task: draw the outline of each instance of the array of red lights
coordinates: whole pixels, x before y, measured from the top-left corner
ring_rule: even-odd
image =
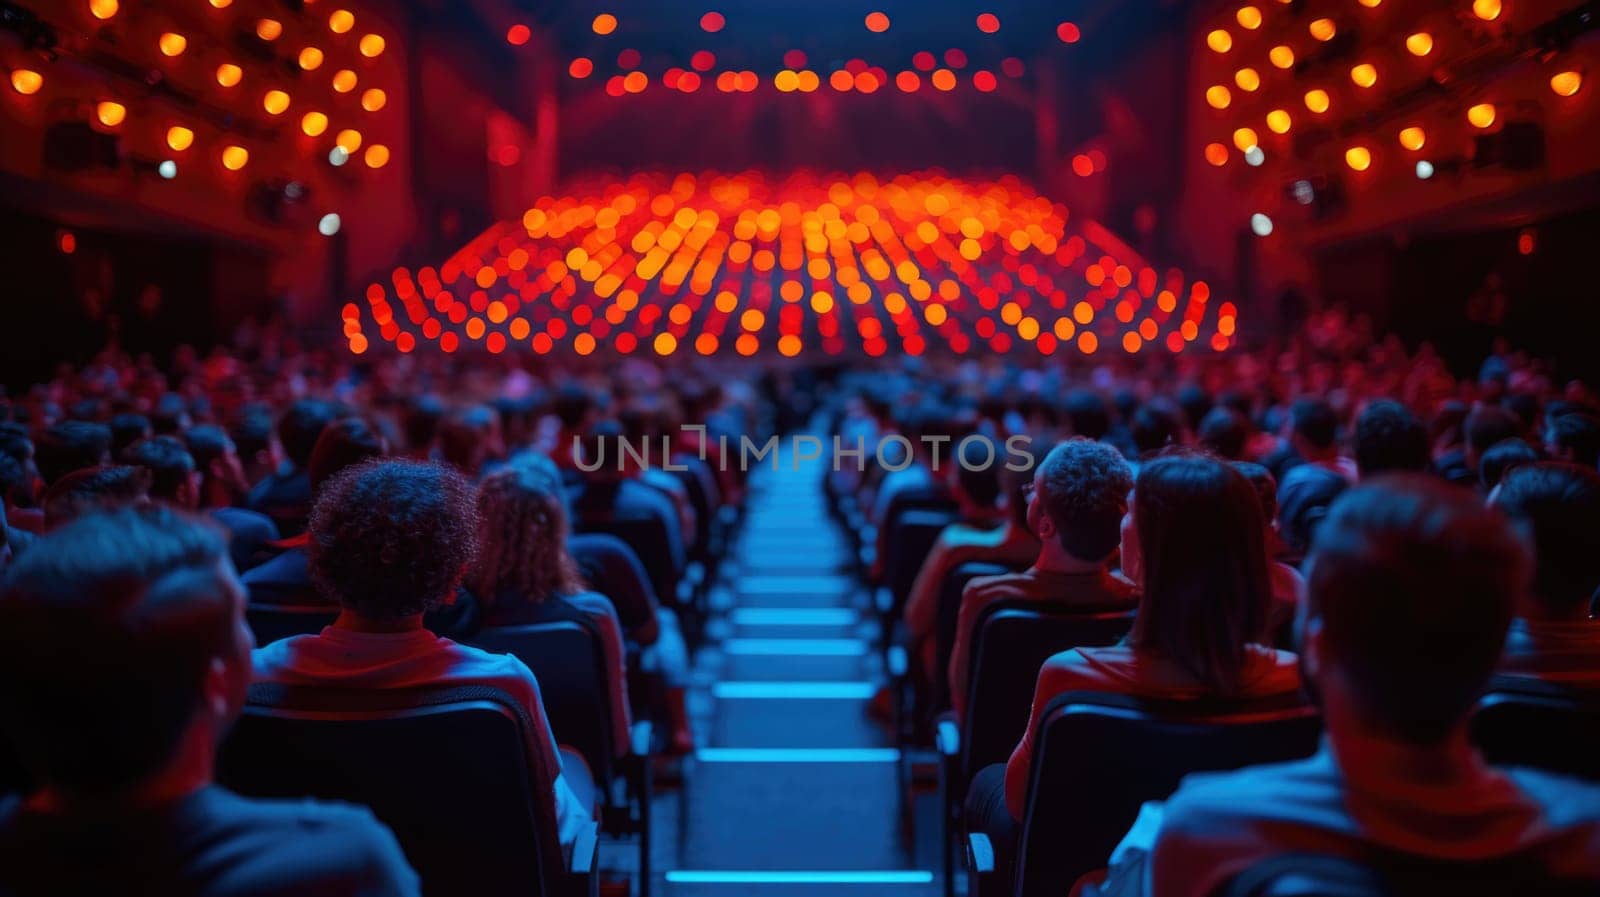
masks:
[[[348,348],[361,355],[381,341],[402,353],[429,349],[588,355],[598,352],[753,356],[768,349],[788,358],[803,354],[1056,353],[1225,350],[1233,343],[1238,309],[1177,269],[1157,271],[1097,222],[1076,218],[1014,177],[973,181],[931,172],[880,179],[868,173],[829,178],[803,171],[774,182],[759,174],[646,174],[574,184],[564,195],[542,198],[519,219],[493,226],[436,268],[396,269],[388,282],[369,285],[364,304],[346,303],[341,312]]]

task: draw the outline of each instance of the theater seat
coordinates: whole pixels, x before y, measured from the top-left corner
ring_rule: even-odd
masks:
[[[937,712],[950,708],[949,676],[938,674],[948,668],[951,661],[959,624],[959,614],[962,597],[968,584],[975,578],[1005,574],[1023,568],[982,561],[970,561],[957,566],[946,575],[941,585],[938,610],[936,638],[936,673],[934,677],[933,706]]]
[[[1540,870],[1514,861],[1446,862],[1394,855],[1362,860],[1311,854],[1288,854],[1268,859],[1240,873],[1232,882],[1213,893],[1213,897],[1436,897],[1443,894],[1452,897],[1586,897],[1595,893],[1594,882],[1566,882],[1542,880]]]
[[[597,894],[597,877],[593,875],[597,834],[592,827],[581,836],[568,863],[558,842],[552,787],[526,712],[510,695],[486,686],[464,686],[393,690],[343,690],[260,684],[251,687],[247,708],[218,753],[218,781],[242,794],[266,797],[308,796],[366,805],[394,832],[429,897],[471,897],[491,893],[578,897]]]
[[[558,742],[579,752],[602,790],[603,824],[608,835],[638,834],[640,897],[647,896],[650,879],[650,723],[635,723],[632,732],[615,732],[610,705],[611,684],[601,634],[586,624],[572,621],[484,628],[471,642],[484,650],[515,656],[531,669],[537,679],[546,714]]]
[[[323,604],[315,605],[248,605],[245,612],[246,620],[259,646],[293,636],[319,633],[338,617],[339,607]]]
[[[580,532],[608,534],[619,538],[632,549],[646,569],[658,599],[669,605],[680,605],[679,583],[684,573],[670,552],[666,524],[656,517],[626,517],[598,511],[585,512],[580,510],[575,529]]]
[[[1600,691],[1576,689],[1543,680],[1524,677],[1500,676],[1493,680],[1472,721],[1472,738],[1492,764],[1527,766],[1600,781],[1600,703]]]
[[[1074,692],[1057,696],[1044,711],[1035,737],[1034,759],[1015,861],[1013,886],[995,889],[992,883],[979,889],[981,894],[1006,893],[1024,897],[1060,897],[1084,874],[1104,866],[1117,843],[1132,825],[1143,802],[1169,797],[1186,774],[1304,758],[1315,752],[1321,733],[1321,717],[1297,694],[1252,701],[1151,701],[1100,692]],[[995,878],[1003,882],[1006,869],[996,869]]]

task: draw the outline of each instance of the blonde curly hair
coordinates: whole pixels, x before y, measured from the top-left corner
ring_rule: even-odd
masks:
[[[578,593],[587,588],[565,546],[570,526],[560,476],[553,463],[541,455],[515,460],[511,465],[485,478],[479,487],[477,503],[480,520],[480,552],[476,566],[468,576],[468,588],[490,608],[499,598],[511,596],[537,604],[551,597]]]

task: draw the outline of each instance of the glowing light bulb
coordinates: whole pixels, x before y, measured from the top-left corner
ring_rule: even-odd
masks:
[[[218,84],[223,87],[232,87],[238,84],[242,77],[242,69],[237,65],[230,63],[225,63],[218,66],[215,74],[215,78]]]
[[[1503,7],[1502,0],[1474,0],[1472,7],[1474,15],[1485,21],[1493,21],[1501,15]]]
[[[1554,75],[1550,80],[1550,86],[1553,92],[1562,97],[1570,97],[1579,92],[1583,83],[1583,74],[1577,71],[1569,70]]]
[[[1229,158],[1229,152],[1223,144],[1214,142],[1207,145],[1204,151],[1204,155],[1207,162],[1216,167],[1220,167],[1226,164]]]
[[[298,55],[298,63],[301,69],[308,71],[314,70],[321,66],[324,60],[324,52],[317,47],[309,46],[302,49]]]
[[[1406,48],[1413,56],[1424,57],[1431,53],[1434,47],[1434,37],[1429,33],[1424,31],[1413,33],[1406,38]]]
[[[1233,135],[1233,140],[1236,147],[1242,152],[1247,150],[1259,144],[1259,138],[1257,132],[1250,128],[1243,127],[1236,130]]]
[[[168,129],[166,137],[167,145],[173,150],[179,152],[187,150],[193,143],[195,135],[191,129],[183,126],[173,126]]]
[[[347,10],[340,9],[334,11],[329,18],[328,25],[331,32],[338,34],[348,33],[355,25],[355,16]]]
[[[1218,53],[1225,53],[1232,49],[1233,43],[1231,35],[1225,30],[1219,29],[1210,32],[1207,37],[1207,44],[1214,51]]]
[[[1337,25],[1331,18],[1319,18],[1310,23],[1308,27],[1309,32],[1316,40],[1325,42],[1330,40],[1337,34]]]
[[[359,51],[364,57],[375,58],[383,53],[386,47],[386,40],[378,34],[366,34],[359,40],[358,47]]]
[[[102,20],[110,19],[116,15],[120,7],[118,0],[90,0],[89,7],[91,14],[96,18]]]
[[[304,134],[313,137],[319,136],[326,131],[328,124],[328,119],[326,115],[318,110],[305,113],[301,120],[301,128]]]
[[[1272,48],[1269,52],[1269,59],[1274,66],[1280,69],[1289,69],[1294,65],[1296,57],[1292,49],[1286,45],[1279,45]]]
[[[1267,114],[1266,119],[1268,129],[1277,134],[1285,134],[1292,128],[1292,119],[1289,113],[1282,109],[1274,109]]]
[[[16,69],[11,74],[11,83],[14,90],[19,94],[30,95],[37,93],[43,86],[43,77],[38,72],[27,69]]]
[[[327,213],[319,221],[318,226],[318,230],[321,235],[330,237],[336,235],[340,230],[342,226],[342,222],[340,216],[335,213]]]
[[[866,28],[870,31],[876,33],[881,33],[887,31],[890,26],[890,18],[884,13],[877,10],[866,15],[864,23]]]
[[[1216,109],[1225,109],[1231,104],[1231,93],[1225,85],[1215,85],[1207,89],[1205,96],[1209,105]]]
[[[182,54],[187,47],[187,39],[184,35],[174,32],[165,32],[158,38],[158,46],[161,53],[169,57],[176,57]]]
[[[591,28],[596,35],[608,35],[614,32],[618,23],[616,16],[608,13],[602,13],[594,17]]]
[[[1470,107],[1467,112],[1467,117],[1470,124],[1479,129],[1487,129],[1495,123],[1497,116],[1496,107],[1491,103],[1479,103]]]
[[[1259,212],[1252,215],[1250,221],[1251,230],[1257,237],[1265,237],[1270,235],[1274,229],[1274,224],[1271,218],[1265,214]]]
[[[107,127],[115,127],[121,124],[125,119],[127,110],[123,104],[113,101],[102,101],[97,104],[96,115],[101,124]]]
[[[1368,170],[1372,163],[1372,153],[1367,147],[1357,145],[1347,149],[1345,155],[1346,164],[1353,170],[1359,172]]]
[[[245,167],[249,159],[249,153],[244,147],[236,145],[229,145],[222,150],[221,160],[224,167],[231,171],[237,171]]]
[[[1235,82],[1242,89],[1248,92],[1254,92],[1260,88],[1261,82],[1259,74],[1254,68],[1247,67],[1239,70],[1235,73]]]
[[[1350,72],[1350,77],[1354,83],[1363,88],[1370,88],[1376,84],[1378,76],[1376,67],[1369,63],[1362,63],[1353,67]]]
[[[1426,133],[1420,126],[1408,126],[1400,131],[1398,138],[1399,142],[1405,149],[1413,151],[1419,150],[1426,144]]]
[[[379,169],[385,166],[390,161],[390,150],[382,144],[371,144],[366,150],[363,156],[366,165],[373,169]]]
[[[361,107],[368,112],[377,112],[385,107],[387,100],[386,93],[380,88],[371,88],[363,92],[361,99]]]
[[[347,93],[351,91],[357,86],[358,80],[356,73],[348,69],[344,69],[335,73],[331,83],[334,90],[339,93]]]
[[[1304,103],[1311,112],[1319,114],[1327,112],[1331,104],[1329,94],[1323,89],[1314,89],[1307,92],[1304,96]]]
[[[281,36],[283,29],[282,23],[269,17],[258,20],[256,27],[256,33],[259,38],[265,41],[272,41],[277,39]]]
[[[264,110],[271,115],[279,115],[287,110],[291,102],[291,96],[283,90],[273,89],[265,93],[262,101]]]
[[[354,129],[343,129],[336,136],[336,145],[342,148],[349,154],[353,154],[360,148],[363,138],[361,133]]]

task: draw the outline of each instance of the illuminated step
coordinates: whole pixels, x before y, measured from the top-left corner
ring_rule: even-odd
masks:
[[[890,731],[868,718],[867,707],[878,686],[868,681],[805,682],[801,681],[719,682],[711,691],[718,704],[711,730],[710,747],[773,748],[883,748],[891,745]]]

